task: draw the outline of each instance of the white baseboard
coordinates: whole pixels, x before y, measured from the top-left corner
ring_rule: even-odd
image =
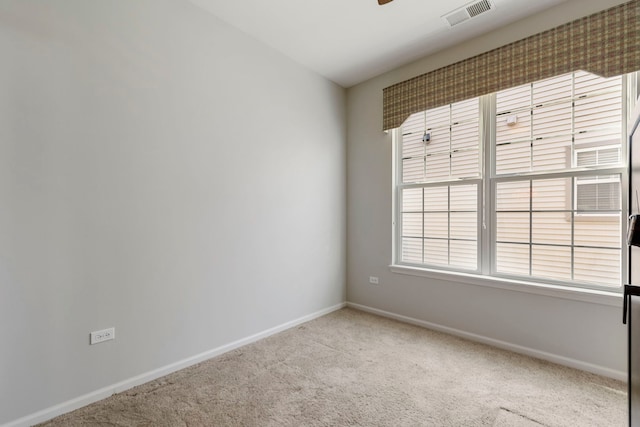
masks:
[[[49,420],[55,417],[74,410],[132,388],[136,386],[156,379],[214,357],[278,333],[345,307],[347,303],[340,303],[264,331],[219,347],[179,361],[171,364],[100,389],[18,419],[5,424],[0,427],[26,427]]]
[[[620,371],[578,360],[522,346],[453,328],[417,319],[367,306],[350,302],[346,306],[359,310],[367,312],[433,330],[446,333],[473,341],[478,342],[517,353],[552,362],[561,365],[585,371],[622,381],[627,381],[627,373],[624,371]]]

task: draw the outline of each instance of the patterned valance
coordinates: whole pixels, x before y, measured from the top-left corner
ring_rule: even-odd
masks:
[[[640,70],[640,0],[634,0],[629,2],[498,48],[385,88],[383,94],[383,130],[398,128],[411,114],[428,109],[562,74],[578,70],[583,70],[606,77],[610,77]]]

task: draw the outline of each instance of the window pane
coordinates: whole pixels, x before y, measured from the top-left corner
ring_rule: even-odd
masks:
[[[552,104],[533,109],[532,129],[533,139],[541,138],[552,137],[562,135],[568,135],[569,139],[572,132],[572,103],[570,99],[560,104]]]
[[[572,83],[573,77],[571,73],[535,82],[531,84],[532,90],[533,105],[546,104],[555,101],[565,99],[571,99],[572,95]]]
[[[496,146],[496,173],[501,174],[518,173],[529,172],[531,169],[531,141],[526,141],[524,142],[515,142]]]
[[[616,209],[619,205],[620,198],[619,185],[616,183],[586,183],[577,186],[577,197],[578,201],[577,206],[577,211],[592,211]]]
[[[424,263],[432,265],[448,266],[448,240],[443,240],[425,239],[424,244]]]
[[[448,238],[448,213],[424,213],[424,236],[431,238],[442,238],[444,239]]]
[[[456,122],[471,121],[478,122],[479,112],[479,97],[451,104],[451,110],[452,122]]]
[[[405,212],[422,212],[422,188],[416,188],[414,189],[404,189],[402,192],[402,204],[403,202],[402,211]]]
[[[451,149],[456,150],[463,150],[473,148],[477,149],[480,135],[479,133],[478,122],[473,122],[471,123],[463,123],[451,127]]]
[[[450,155],[448,152],[443,154],[436,154],[427,156],[426,161],[426,174],[427,180],[431,181],[441,179],[448,179],[450,176]]]
[[[408,117],[402,125],[402,129],[403,139],[405,134],[410,134],[415,135],[419,134],[421,135],[425,128],[425,116],[424,112],[415,113]]]
[[[604,128],[608,129],[613,139],[620,138],[621,132],[622,100],[620,96],[620,92],[611,92],[607,93],[603,93],[586,98],[578,99],[575,102],[575,128],[576,132],[592,132]]]
[[[612,215],[608,217],[578,216],[574,224],[575,231],[574,244],[581,246],[594,246],[614,248],[621,248],[621,220],[620,215]]]
[[[575,253],[574,280],[586,283],[590,283],[603,286],[619,287],[621,282],[621,250],[614,250],[590,248],[575,248]]]
[[[496,269],[498,273],[504,273],[528,276],[529,274],[529,245],[506,244],[502,243],[496,243]]]
[[[587,213],[596,214],[600,211],[608,211],[612,214],[621,209],[621,193],[619,179],[617,176],[597,176],[593,177],[582,177],[576,180],[576,208],[579,213]]]
[[[477,211],[477,201],[478,193],[476,185],[456,185],[450,187],[451,199],[451,211]]]
[[[571,135],[564,135],[566,136],[548,138],[534,141],[532,145],[532,170],[537,171],[556,170],[565,169],[571,166],[571,145],[572,139]]]
[[[571,178],[559,178],[557,179],[552,179],[534,180],[532,184],[532,206],[534,211],[548,210],[563,211],[571,210],[571,204],[569,195],[571,190]]]
[[[523,85],[498,92],[496,95],[497,114],[500,115],[506,113],[513,113],[524,110],[529,111],[531,107],[531,90],[530,85]]]
[[[496,144],[526,140],[527,142],[531,140],[531,114],[529,110],[522,112],[510,112],[496,117]]]
[[[473,148],[477,149],[479,141],[479,125],[477,121],[473,122],[464,122],[458,125],[451,126],[451,142],[453,150],[457,150]]]
[[[596,91],[614,91],[620,93],[622,89],[622,80],[620,77],[606,78],[590,73],[583,71],[575,71],[575,96],[580,97]]]
[[[402,260],[403,262],[419,264],[423,263],[422,254],[422,239],[402,238]]]
[[[576,123],[584,123],[586,127],[576,126],[582,130],[589,129],[593,123],[597,127],[605,123],[618,128],[620,127],[622,111],[622,77],[605,78],[592,74],[579,71],[575,73]]]
[[[452,153],[451,161],[452,169],[452,177],[461,178],[469,177],[470,178],[479,176],[479,156],[477,150],[473,150],[471,151],[461,151]]]
[[[503,211],[505,210],[528,211],[530,208],[530,180],[524,181],[500,182],[496,184],[496,204],[497,210]]]
[[[451,247],[450,256],[450,266],[470,270],[477,270],[477,242],[473,241],[460,241],[452,240],[450,243]]]
[[[499,242],[508,242],[530,243],[530,213],[508,212],[498,212],[496,215],[496,240]]]
[[[422,131],[418,130],[412,133],[403,134],[402,138],[403,148],[402,146],[403,157],[407,158],[410,157],[419,157],[424,156],[425,152],[425,147],[422,138]],[[403,132],[405,131],[403,128]]]
[[[420,182],[424,180],[424,158],[420,157],[418,158],[409,158],[403,159],[403,182],[406,183],[416,182]]]
[[[446,127],[434,128],[429,131],[431,136],[430,141],[426,142],[426,154],[442,153],[444,152],[448,154],[450,150],[450,127],[448,124]]]
[[[532,242],[537,243],[552,244],[571,245],[571,214],[563,212],[533,212],[532,238]]]
[[[423,230],[423,213],[403,213],[402,216],[403,230],[402,237],[412,237],[421,238]]]
[[[478,227],[477,214],[474,212],[452,212],[450,215],[450,228],[451,226],[450,238],[454,239],[477,240],[477,231]]]
[[[430,187],[424,188],[425,206],[425,211],[434,211],[447,212],[449,203],[448,202],[448,186],[442,187]]]
[[[561,247],[538,245],[533,245],[532,250],[532,276],[536,277],[547,278],[558,280],[571,280],[571,247]]]
[[[450,105],[444,106],[432,109],[426,111],[425,117],[427,128],[432,128],[437,127],[448,126],[450,123]]]

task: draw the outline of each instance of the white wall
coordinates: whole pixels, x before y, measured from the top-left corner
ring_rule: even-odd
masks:
[[[0,3],[0,269],[0,424],[344,302],[345,297],[346,167],[345,91],[183,0],[90,1],[80,0],[5,0]],[[117,340],[89,347],[89,331],[115,326]]]
[[[570,0],[552,9],[405,66],[348,89],[347,99],[348,135],[347,164],[348,200],[347,277],[349,302],[407,317],[491,342],[500,342],[506,346],[616,377],[623,377],[626,370],[626,330],[621,321],[621,298],[606,298],[602,304],[547,296],[471,284],[398,274],[388,269],[392,259],[392,152],[391,135],[382,132],[382,91],[385,87],[534,34],[622,2],[615,0]],[[368,283],[369,276],[379,276],[380,286],[373,286]]]

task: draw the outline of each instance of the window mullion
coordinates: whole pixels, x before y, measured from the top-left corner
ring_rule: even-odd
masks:
[[[495,148],[496,94],[491,94],[481,98],[481,143],[482,163],[481,167],[482,185],[478,206],[479,234],[479,269],[484,274],[492,274],[494,268],[496,247],[495,240],[495,188],[493,182],[495,174]]]
[[[570,195],[571,199],[571,216],[570,214],[571,222],[571,280],[575,280],[575,222],[577,205],[576,204],[576,183],[577,177],[573,176],[571,179]]]
[[[447,211],[447,259],[448,265],[451,265],[451,186],[447,186],[447,202],[448,206]]]
[[[532,267],[533,261],[533,180],[530,180],[529,183],[529,270],[529,276],[533,276],[533,271]]]
[[[426,210],[425,197],[425,191],[424,186],[421,190],[422,199],[421,230],[421,255],[422,263],[424,264],[428,263],[425,257],[426,248],[425,223]],[[426,144],[423,144],[423,148],[422,152],[423,156],[423,176],[426,181],[427,174],[427,151]],[[427,122],[426,124],[427,113],[428,112],[424,111],[423,120],[423,131],[425,136],[427,132]]]
[[[447,263],[450,267],[451,263],[451,186],[447,186]],[[452,157],[453,147],[453,109],[452,105],[449,105],[449,117],[448,146],[449,168],[449,177],[453,177],[453,161]]]
[[[425,189],[423,188],[421,189],[422,199],[422,216],[421,214],[422,219],[421,228],[422,226],[421,235],[421,239],[422,263],[424,264],[426,263],[425,254],[426,245],[425,230],[425,213],[426,209],[425,200]]]

